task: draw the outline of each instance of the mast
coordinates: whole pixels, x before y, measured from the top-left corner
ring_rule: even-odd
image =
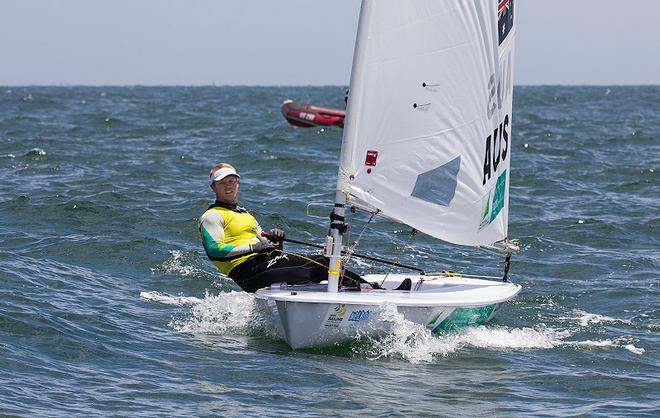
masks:
[[[338,292],[339,284],[339,278],[342,270],[341,261],[341,253],[343,244],[342,239],[346,226],[344,222],[345,206],[346,201],[344,193],[338,190],[336,194],[335,203],[332,213],[330,215],[330,221],[331,219],[329,234],[326,239],[326,251],[329,257],[328,280],[328,292]]]
[[[353,60],[343,136],[339,169],[334,207],[330,217],[331,221],[329,234],[326,240],[326,254],[329,258],[328,281],[328,292],[338,292],[339,278],[341,270],[342,235],[346,228],[344,221],[345,209],[349,189],[350,173],[346,172],[345,167],[350,167],[353,156],[353,150],[358,133],[360,122],[359,114],[362,110],[362,102],[364,79],[364,72],[366,65],[366,48],[368,37],[368,24],[372,0],[362,0]]]

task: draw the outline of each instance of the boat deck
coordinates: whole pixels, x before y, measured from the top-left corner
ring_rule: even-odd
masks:
[[[338,292],[328,292],[325,284],[290,285],[277,285],[259,290],[255,295],[258,299],[267,299],[277,301],[308,303],[329,303],[359,305],[380,305],[386,303],[391,303],[400,306],[436,306],[461,307],[480,306],[505,302],[513,297],[520,291],[521,287],[513,283],[458,277],[405,275],[405,274],[389,275],[383,285],[384,289],[368,289],[360,291],[342,289]],[[413,290],[390,290],[396,288],[405,278],[411,278]],[[383,279],[384,275],[365,275],[365,280],[372,282],[379,282]]]

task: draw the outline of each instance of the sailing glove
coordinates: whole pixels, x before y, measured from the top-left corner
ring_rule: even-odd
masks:
[[[267,241],[260,241],[257,243],[249,245],[253,253],[254,252],[268,252],[274,249],[275,248],[272,243],[271,243]]]
[[[282,241],[285,237],[285,233],[282,229],[274,228],[269,231],[269,239],[273,240],[274,241]]]

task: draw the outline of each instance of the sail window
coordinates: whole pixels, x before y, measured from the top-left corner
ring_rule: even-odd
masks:
[[[448,206],[454,197],[457,185],[457,177],[460,169],[461,157],[459,156],[451,161],[441,166],[418,175],[413,191],[411,196],[437,205]]]

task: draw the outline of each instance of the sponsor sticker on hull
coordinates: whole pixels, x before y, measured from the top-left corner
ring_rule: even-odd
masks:
[[[324,323],[324,327],[329,328],[335,328],[344,327],[357,324],[368,320],[372,316],[372,311],[367,309],[359,309],[351,310],[342,304],[341,305],[337,305],[331,308],[329,313]]]

